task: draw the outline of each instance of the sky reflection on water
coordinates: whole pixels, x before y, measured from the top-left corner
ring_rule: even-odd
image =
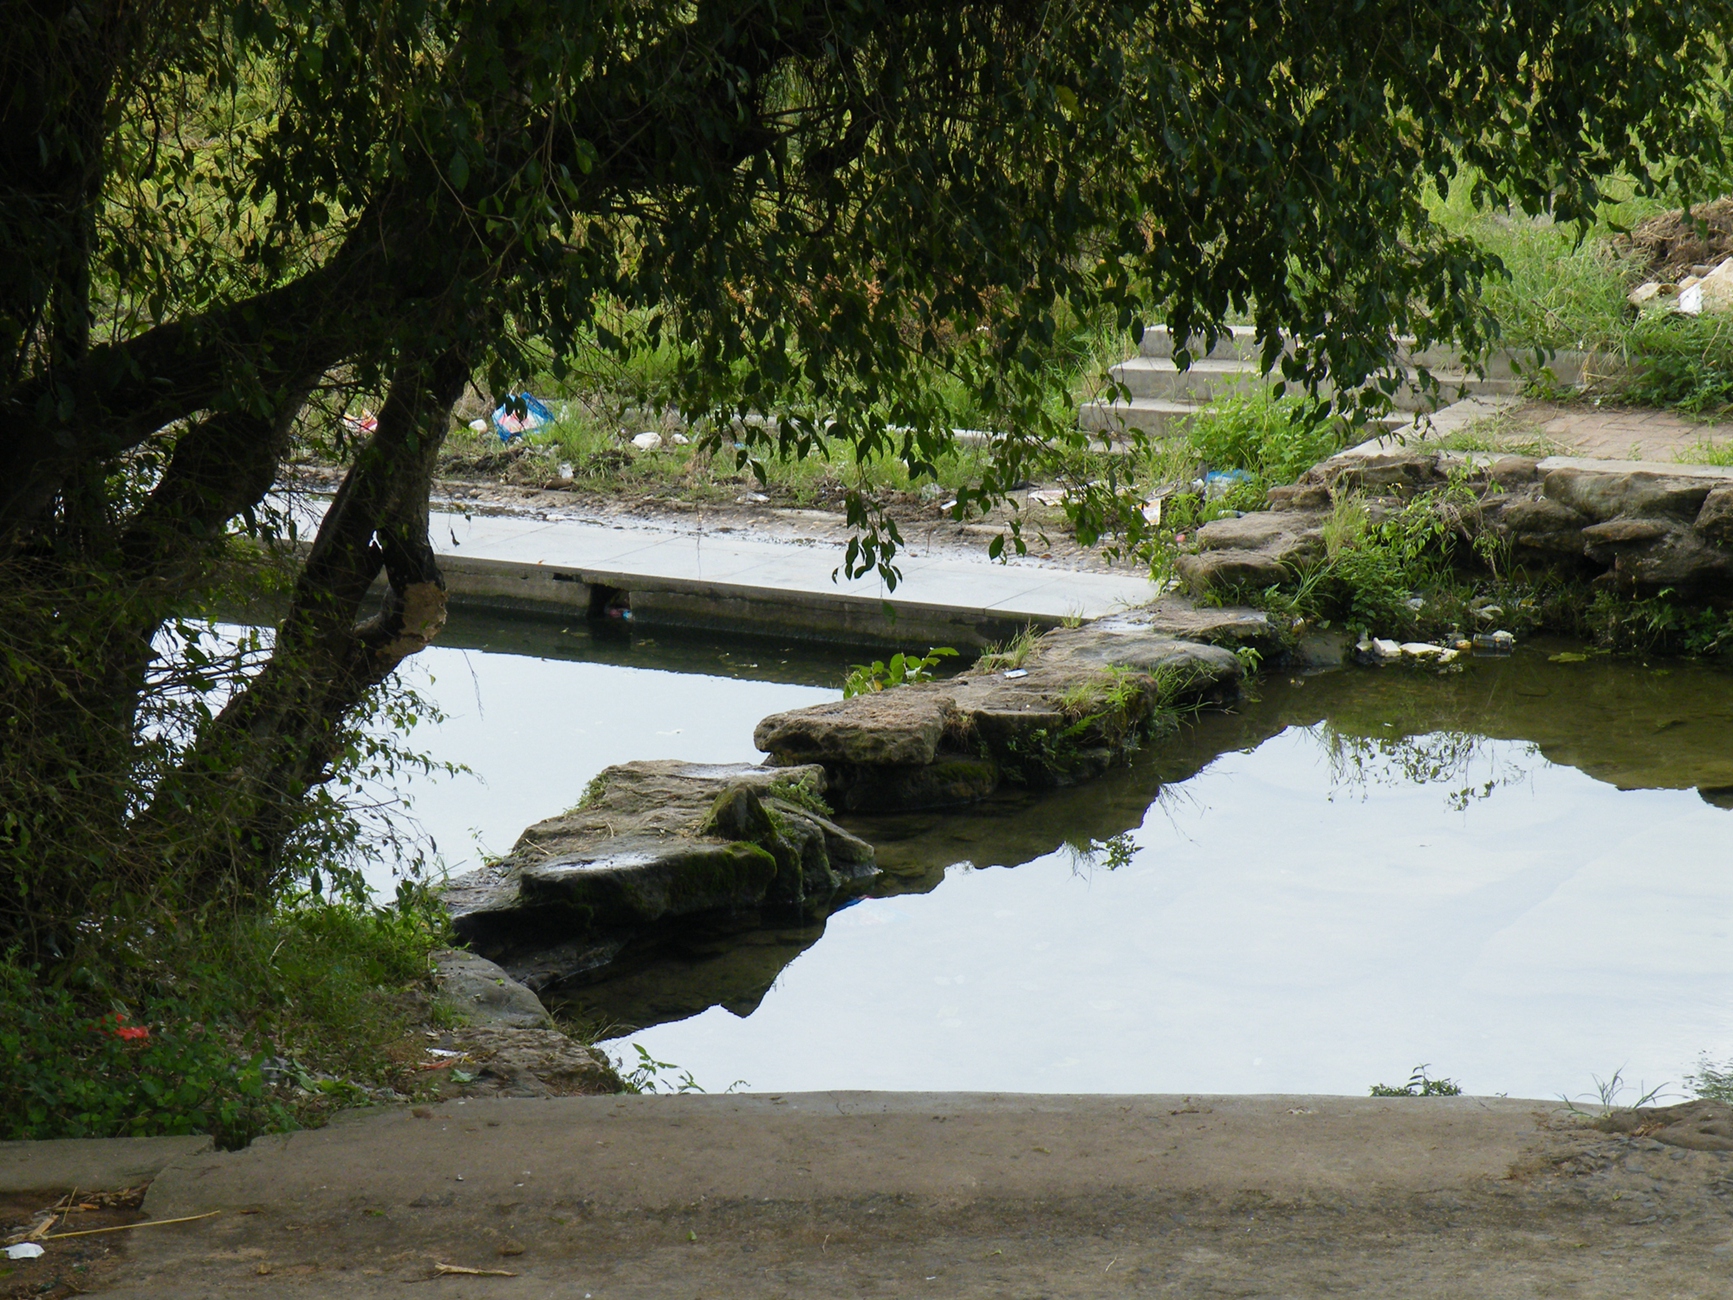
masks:
[[[1363,755],[1365,780],[1345,780],[1326,727],[1291,728],[1249,752],[1227,753],[1161,798],[1135,833],[1133,861],[1110,873],[1063,849],[1012,869],[955,867],[931,894],[866,900],[832,918],[823,939],[793,961],[754,1014],[742,1021],[721,1008],[631,1037],[715,1087],[743,1077],[756,1090],[850,1088],[1166,1092],[1362,1092],[1374,1082],[1400,1083],[1422,1061],[1475,1092],[1541,1097],[1589,1090],[1593,1074],[1676,1082],[1704,1048],[1724,1057],[1733,1049],[1733,816],[1687,791],[1619,791],[1539,758],[1524,742],[1480,741],[1462,782],[1416,784],[1399,776],[1403,754]]]
[[[1477,1092],[1543,1097],[1591,1092],[1593,1075],[1676,1084],[1700,1054],[1733,1055],[1733,815],[1688,789],[1620,789],[1543,756],[1539,747],[1622,782],[1727,784],[1733,746],[1720,742],[1733,699],[1727,678],[1599,663],[1566,680],[1540,654],[1447,683],[1368,673],[1272,684],[1243,717],[1209,719],[1132,771],[1010,811],[929,819],[926,831],[880,851],[955,863],[929,892],[866,899],[833,916],[745,1019],[719,1007],[627,1037],[716,1090],[743,1079],[757,1092],[814,1088],[1362,1093],[1374,1082],[1401,1083],[1419,1062]],[[608,651],[577,645],[566,658],[435,647],[416,667],[450,718],[410,742],[486,775],[412,782],[414,810],[454,866],[473,859],[471,827],[490,851],[504,851],[523,827],[570,805],[602,766],[643,757],[755,762],[751,729],[765,713],[837,697],[824,656],[738,676],[711,650]],[[1133,824],[1131,861],[1113,870],[1061,843]],[[1460,729],[1471,716],[1506,740]]]

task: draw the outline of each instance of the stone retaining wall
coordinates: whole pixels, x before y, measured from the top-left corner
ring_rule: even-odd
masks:
[[[1193,593],[1201,595],[1287,582],[1324,556],[1324,525],[1336,496],[1363,493],[1374,520],[1418,494],[1455,485],[1467,493],[1440,503],[1453,525],[1466,539],[1486,534],[1509,543],[1514,561],[1588,576],[1628,596],[1648,597],[1667,589],[1687,600],[1733,599],[1733,469],[1698,465],[1454,453],[1418,447],[1391,451],[1354,449],[1316,465],[1295,485],[1270,490],[1271,510],[1205,524],[1196,535],[1196,553],[1180,556],[1176,570]]]

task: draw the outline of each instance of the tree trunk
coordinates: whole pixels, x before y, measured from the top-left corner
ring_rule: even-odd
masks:
[[[362,449],[321,522],[268,664],[219,714],[154,801],[141,831],[179,888],[198,901],[226,895],[259,902],[269,897],[285,866],[285,853],[306,812],[305,794],[328,777],[349,736],[350,714],[403,659],[431,643],[445,623],[445,588],[428,535],[428,495],[437,453],[468,377],[468,354],[455,350],[433,359],[406,360],[396,371],[374,435]],[[389,583],[380,613],[360,621],[360,608],[382,567]]]

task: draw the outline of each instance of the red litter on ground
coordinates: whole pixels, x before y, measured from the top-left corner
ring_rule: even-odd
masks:
[[[128,1041],[148,1041],[150,1034],[148,1027],[128,1025],[126,1012],[115,1012],[109,1015],[101,1017],[92,1025],[93,1031]]]

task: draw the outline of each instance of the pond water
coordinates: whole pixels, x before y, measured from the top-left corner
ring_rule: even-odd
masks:
[[[1105,779],[1073,790],[1009,797],[963,813],[852,820],[891,870],[874,893],[811,927],[745,934],[687,933],[573,995],[564,1009],[594,1024],[624,1027],[612,1050],[675,1063],[713,1091],[740,1080],[755,1091],[868,1088],[1046,1091],[1363,1093],[1374,1082],[1402,1083],[1419,1062],[1476,1093],[1547,1097],[1590,1093],[1594,1076],[1675,1085],[1702,1055],[1733,1057],[1733,675],[1691,665],[1549,661],[1563,646],[1535,646],[1450,676],[1364,669],[1272,680],[1231,714],[1207,715]],[[586,630],[504,624],[453,631],[476,648],[430,651],[431,686],[451,720],[412,739],[487,776],[422,784],[415,810],[447,847],[476,826],[489,849],[505,849],[523,826],[569,805],[601,766],[633,757],[752,761],[751,727],[766,712],[834,697],[847,652],[595,640]]]

